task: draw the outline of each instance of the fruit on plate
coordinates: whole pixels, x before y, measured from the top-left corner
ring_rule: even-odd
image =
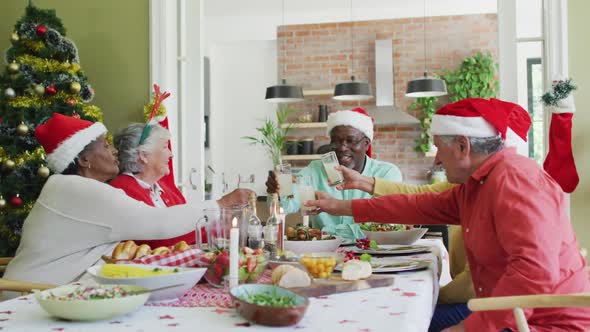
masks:
[[[357,239],[356,247],[360,249],[366,250],[373,249],[377,249],[378,247],[377,243],[375,240],[371,240],[368,238],[365,238],[361,239]]]
[[[311,285],[311,280],[308,274],[302,270],[292,266],[293,265],[281,265],[274,269],[271,276],[273,284],[284,288],[303,287],[307,287]]]
[[[177,272],[177,269],[171,270],[166,270],[156,267],[151,266],[141,267],[125,265],[109,264],[105,264],[101,269],[99,274],[103,277],[112,278],[136,278],[149,277],[159,275],[171,274]]]
[[[245,246],[240,252],[238,266],[238,275],[240,282],[253,282],[257,281],[264,271],[268,262],[268,255],[264,253],[262,249],[253,250]],[[229,252],[224,249],[213,252],[208,252],[199,258],[199,264],[204,267],[208,267],[204,278],[211,284],[218,287],[223,287],[223,277],[229,274]]]
[[[336,256],[312,256],[308,254],[303,256],[300,260],[300,262],[314,278],[320,278],[324,279],[330,277],[336,265]]]
[[[370,263],[365,261],[357,260],[350,260],[343,264],[342,271],[342,279],[347,280],[358,280],[367,278],[371,276],[372,272],[372,268]]]
[[[254,250],[248,247],[244,247],[240,253],[239,262],[238,266],[239,266],[238,272],[239,280],[243,282],[256,282],[260,277],[264,271],[268,262],[268,255],[264,253],[262,249],[258,249]]]

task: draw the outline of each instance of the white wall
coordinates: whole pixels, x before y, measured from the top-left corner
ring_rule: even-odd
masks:
[[[211,90],[210,127],[210,149],[211,165],[217,174],[213,189],[213,198],[219,197],[221,193],[221,174],[225,173],[226,179],[231,180],[230,190],[235,188],[237,174],[246,175],[255,174],[256,180],[256,193],[263,194],[266,190],[264,183],[268,174],[268,170],[272,169],[272,163],[262,147],[250,145],[240,137],[256,135],[255,128],[260,126],[263,120],[267,117],[274,116],[274,107],[264,100],[265,87],[273,82],[276,75],[276,68],[273,64],[276,57],[275,43],[271,41],[249,41],[215,45],[211,50]]]

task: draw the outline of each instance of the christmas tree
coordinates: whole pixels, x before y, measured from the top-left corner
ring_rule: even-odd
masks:
[[[102,113],[98,107],[88,104],[92,100],[94,93],[80,65],[77,48],[73,42],[65,37],[66,31],[54,10],[45,10],[37,8],[29,2],[25,15],[17,22],[10,38],[12,46],[5,53],[6,70],[0,76],[0,256],[12,256],[19,243],[23,222],[38,196],[50,172],[44,161],[44,152],[34,135],[35,128],[50,118],[55,112],[92,121],[101,121]]]

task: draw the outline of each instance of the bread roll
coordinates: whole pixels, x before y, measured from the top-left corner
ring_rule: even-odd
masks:
[[[311,285],[311,279],[307,273],[297,268],[292,268],[294,269],[290,269],[282,275],[278,283],[279,287],[287,288],[302,287],[307,287]]]
[[[136,242],[129,240],[131,241],[122,242],[117,245],[113,251],[112,258],[118,260],[126,260],[133,259],[137,250],[138,246],[134,243]]]
[[[282,276],[288,271],[295,268],[292,265],[284,264],[276,267],[272,272],[271,278],[274,285],[278,284]]]
[[[342,271],[342,279],[347,280],[358,280],[367,278],[372,275],[372,268],[370,263],[364,261],[356,260],[350,260],[343,264]]]
[[[155,248],[151,253],[154,255],[163,255],[171,253],[171,250],[167,247],[162,246],[162,247]]]
[[[147,255],[150,255],[151,251],[151,247],[150,246],[146,244],[143,244],[139,246],[135,254],[134,260],[135,259],[137,259]]]
[[[173,250],[175,252],[181,252],[192,248],[184,241],[179,241],[181,242],[176,243]]]

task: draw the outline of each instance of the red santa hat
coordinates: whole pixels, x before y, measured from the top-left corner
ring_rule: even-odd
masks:
[[[90,143],[107,132],[106,126],[99,122],[92,122],[74,117],[66,116],[55,112],[50,119],[45,123],[37,127],[35,131],[35,135],[37,139],[43,147],[46,153],[48,166],[56,173],[60,173],[64,171],[70,163],[74,161],[75,157]]]
[[[364,109],[358,107],[351,110],[343,110],[335,112],[329,114],[327,121],[327,134],[329,135],[332,129],[337,126],[350,126],[361,131],[372,142],[374,135],[374,128],[373,121],[374,121]],[[370,144],[366,154],[370,157],[372,156],[372,147]]]
[[[517,104],[495,99],[468,98],[445,106],[438,110],[433,117],[431,125],[431,135],[461,135],[471,137],[490,137],[500,135],[504,139],[507,146],[516,146],[519,153],[527,154],[527,137],[531,124],[531,120],[527,111]]]

